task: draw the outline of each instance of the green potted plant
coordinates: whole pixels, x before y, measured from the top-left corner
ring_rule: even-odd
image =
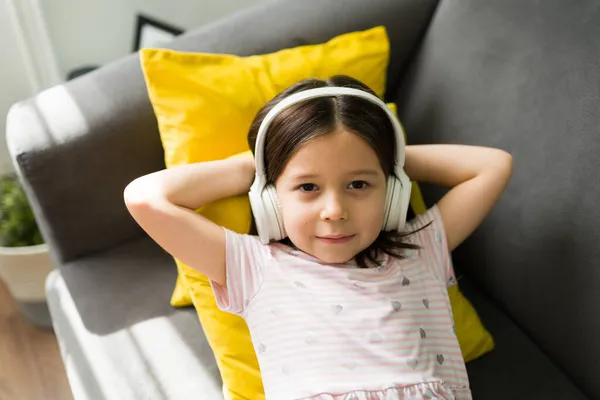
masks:
[[[45,288],[45,280],[53,265],[48,248],[43,239],[25,193],[16,175],[12,174],[0,177],[0,277],[4,282],[23,313],[30,322],[42,327],[51,327],[51,321],[46,303]]]

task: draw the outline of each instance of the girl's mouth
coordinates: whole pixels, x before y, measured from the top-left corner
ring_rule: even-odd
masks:
[[[317,236],[318,239],[323,242],[329,244],[342,244],[347,242],[351,240],[355,235],[347,235],[345,236],[325,236],[321,237]]]

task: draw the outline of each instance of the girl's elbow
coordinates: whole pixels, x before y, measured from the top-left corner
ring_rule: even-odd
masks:
[[[498,154],[492,165],[490,177],[492,177],[496,185],[498,185],[504,190],[510,180],[512,176],[513,170],[513,158],[511,154],[503,150],[499,150]]]
[[[500,157],[501,159],[500,164],[501,162],[501,167],[505,173],[505,174],[509,180],[512,175],[514,162],[513,164],[513,159],[512,155],[508,152],[504,150],[501,150],[501,154]]]
[[[165,202],[161,201],[147,190],[144,182],[136,181],[131,182],[124,190],[123,195],[125,205],[127,210],[136,223],[149,234],[155,230],[156,223],[156,219],[161,217],[168,210],[168,206]]]
[[[128,184],[125,188],[123,192],[123,198],[125,203],[128,208],[135,205],[140,203],[142,200],[140,194],[138,179],[136,179]]]
[[[500,149],[496,149],[495,153],[495,157],[490,160],[490,168],[494,170],[498,173],[508,178],[512,175],[513,167],[513,157],[508,151]]]
[[[123,192],[123,198],[126,205],[128,209],[142,207],[148,204],[152,199],[156,197],[155,190],[152,190],[152,186],[145,177],[141,177],[134,180],[128,184],[125,188]]]

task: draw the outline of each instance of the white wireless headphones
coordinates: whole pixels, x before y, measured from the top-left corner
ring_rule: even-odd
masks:
[[[404,131],[399,121],[386,104],[376,96],[362,90],[343,87],[324,87],[305,90],[291,95],[282,100],[269,111],[262,122],[257,135],[255,150],[256,176],[249,192],[251,206],[255,219],[260,240],[263,244],[267,244],[272,240],[283,240],[287,235],[285,231],[275,188],[272,184],[267,185],[267,179],[264,164],[264,143],[269,126],[273,120],[280,112],[289,107],[300,102],[315,98],[345,95],[359,97],[369,101],[381,107],[387,114],[394,128],[396,148],[394,172],[388,177],[383,224],[382,230],[389,231],[395,230],[400,231],[404,228],[410,198],[411,186],[410,180],[403,170],[405,159]]]

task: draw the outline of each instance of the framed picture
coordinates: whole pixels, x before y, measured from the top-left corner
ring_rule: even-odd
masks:
[[[133,49],[134,52],[144,48],[154,48],[163,46],[166,43],[172,40],[177,36],[184,32],[182,29],[173,26],[165,22],[140,14],[137,15],[135,37]]]

